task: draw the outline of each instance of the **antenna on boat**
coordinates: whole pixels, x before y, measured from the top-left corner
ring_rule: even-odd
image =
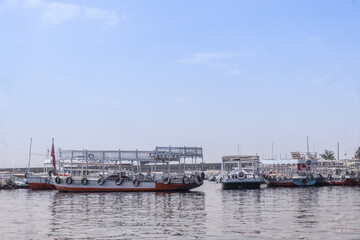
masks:
[[[339,158],[339,141],[337,144],[337,154],[338,152],[337,156],[337,160],[341,160]]]
[[[309,154],[309,148],[308,135],[307,138],[307,154]]]
[[[32,136],[30,139],[30,146],[29,153],[28,168],[28,173],[30,170],[30,163],[31,155],[32,141]]]

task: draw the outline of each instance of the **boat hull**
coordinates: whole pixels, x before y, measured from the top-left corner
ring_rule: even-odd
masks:
[[[337,177],[332,178],[327,177],[329,178],[319,178],[316,184],[316,185],[321,186],[352,186],[357,185],[357,183],[356,179],[350,178],[345,178]]]
[[[273,187],[302,187],[311,186],[315,185],[316,181],[316,179],[311,180],[303,179],[287,179],[285,180],[265,180],[267,185]]]
[[[26,176],[26,180],[27,178],[29,188],[33,190],[54,190],[55,188],[55,187],[52,182],[53,182],[52,178],[51,178],[47,175],[36,175],[31,173],[27,173]]]
[[[56,190],[63,192],[134,192],[157,191],[188,191],[194,188],[201,186],[202,182],[201,183],[191,182],[187,184],[180,182],[173,182],[166,184],[164,182],[148,181],[139,181],[139,185],[135,186],[132,180],[123,181],[120,185],[116,185],[115,180],[106,180],[103,185],[99,185],[97,180],[91,180],[89,179],[87,185],[82,185],[80,180],[75,180],[70,184],[66,183],[65,179],[61,179],[61,183],[55,183]]]

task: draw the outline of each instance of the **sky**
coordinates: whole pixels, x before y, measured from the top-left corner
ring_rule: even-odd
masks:
[[[322,153],[326,149],[337,152],[337,142],[340,147],[339,158],[352,157],[360,142],[360,1],[352,0],[281,0],[230,0],[226,1],[202,0],[145,1],[117,0],[98,1],[92,0],[9,0],[0,2],[0,167],[24,167],[28,165],[30,137],[32,140],[32,153],[44,154],[51,146],[51,139],[55,138],[55,148],[105,150],[151,150],[158,146],[203,146],[204,162],[220,162],[223,155],[236,154],[288,154],[293,151],[306,152],[308,136],[310,150]],[[31,156],[31,166],[43,166],[44,156]]]

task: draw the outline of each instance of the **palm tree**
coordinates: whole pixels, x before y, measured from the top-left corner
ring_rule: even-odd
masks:
[[[322,154],[320,154],[321,157],[326,160],[335,160],[334,152],[332,151],[326,150],[325,148],[325,152]]]
[[[357,151],[355,153],[354,158],[356,159],[360,159],[360,147],[358,147]]]

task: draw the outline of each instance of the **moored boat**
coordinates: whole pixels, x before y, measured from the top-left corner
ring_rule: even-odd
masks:
[[[13,181],[12,176],[10,172],[0,172],[0,189],[14,189],[16,186],[15,182]]]
[[[262,184],[262,179],[259,173],[259,156],[249,155],[232,155],[230,156],[223,156],[221,166],[222,170],[221,175],[221,183],[223,189],[239,189],[260,188],[261,182]]]
[[[348,186],[357,185],[357,177],[356,172],[351,170],[347,165],[345,160],[326,160],[322,159],[318,161],[318,173],[319,177],[316,184],[319,186],[337,185]]]
[[[281,187],[309,186],[313,186],[316,182],[317,176],[316,172],[317,162],[317,154],[308,152],[307,153],[291,152],[292,158],[290,159],[285,158],[281,159],[277,159],[271,158],[269,159],[265,158],[261,160],[263,177],[265,181],[268,186]]]
[[[30,189],[35,190],[44,190],[55,189],[55,187],[53,181],[52,174],[56,169],[55,154],[54,143],[54,139],[52,139],[52,146],[50,158],[49,157],[49,152],[47,153],[46,158],[44,165],[43,172],[39,173],[36,173],[30,172],[30,158],[32,153],[31,152],[31,140],[30,142],[30,146],[29,161],[28,170],[25,174],[25,177],[27,181],[27,183]]]
[[[55,188],[59,191],[76,192],[110,192],[133,191],[187,191],[202,185],[205,174],[198,169],[197,159],[203,160],[202,148],[196,147],[156,147],[154,151],[128,151],[116,150],[112,151],[100,150],[59,150],[59,175],[53,176]],[[185,164],[188,159],[192,159],[192,165],[193,169],[189,170],[185,169]]]

